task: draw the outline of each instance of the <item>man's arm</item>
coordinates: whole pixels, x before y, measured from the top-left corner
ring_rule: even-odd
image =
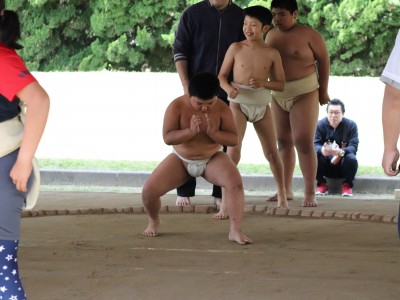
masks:
[[[175,66],[181,81],[182,86],[183,88],[184,94],[188,94],[189,79],[188,70],[188,64],[187,60],[180,60],[175,62]]]
[[[190,29],[189,23],[188,16],[186,12],[184,12],[179,23],[176,33],[175,39],[173,45],[173,49],[174,61],[176,69],[180,78],[181,82],[184,92],[184,94],[188,94],[189,77],[188,72],[188,60],[190,59],[189,55],[192,43],[193,35]]]
[[[347,145],[342,150],[346,151],[345,152],[345,154],[351,153],[356,154],[356,153],[358,149],[359,140],[358,135],[358,128],[355,122],[348,120],[349,121],[347,127],[348,125],[348,134]]]
[[[320,122],[319,123],[318,121],[317,126],[314,139],[314,148],[316,153],[322,153],[321,151],[323,146],[325,142],[325,135],[323,135],[322,130],[322,126]]]
[[[399,158],[399,151],[397,147],[397,143],[399,138],[400,132],[400,90],[395,88],[390,85],[386,84],[384,93],[382,109],[382,124],[383,130],[384,148],[384,152],[382,160],[382,166],[386,175],[393,176],[397,175],[399,172],[397,165]]]
[[[226,92],[229,97],[233,99],[236,98],[236,97],[239,92],[239,90],[231,85],[228,81],[228,78],[231,72],[234,65],[234,59],[236,51],[236,45],[234,42],[228,49],[225,55],[220,71],[218,75],[218,80],[219,78],[221,88]]]

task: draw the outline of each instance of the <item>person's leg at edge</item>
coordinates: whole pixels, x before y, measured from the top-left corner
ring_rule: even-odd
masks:
[[[0,299],[26,299],[26,295],[20,279],[19,272],[17,254],[18,250],[19,240],[6,240],[0,239],[0,264],[1,268],[0,273]]]
[[[179,206],[191,205],[190,199],[190,197],[194,197],[195,195],[196,182],[196,178],[191,177],[187,182],[177,188],[177,196],[176,205]]]
[[[175,154],[171,153],[161,162],[148,178],[143,187],[142,192],[142,201],[146,212],[149,218],[148,226],[142,234],[146,236],[153,237],[158,235],[158,229],[160,225],[160,220],[159,213],[161,206],[161,197],[169,191],[175,188],[188,180],[190,176],[187,172],[183,163]],[[170,175],[174,173],[174,177]]]
[[[235,124],[238,134],[238,142],[236,146],[232,147],[227,147],[227,154],[237,167],[241,157],[241,153],[242,143],[245,133],[247,125],[247,120],[245,116],[240,109],[240,105],[232,102],[231,108],[234,118]],[[229,217],[228,210],[225,200],[224,201],[225,195],[225,191],[223,191],[222,195],[222,200],[220,203],[219,212],[213,215],[213,219],[220,220],[226,219]]]
[[[313,207],[317,206],[317,203],[315,195],[315,181],[317,169],[317,159],[313,143],[319,111],[318,90],[301,96],[295,103],[290,113],[290,120],[292,131],[293,140],[297,151],[300,168],[303,174],[304,186],[304,194],[303,207]]]
[[[277,188],[277,206],[281,208],[288,208],[285,185],[283,167],[282,161],[277,149],[276,144],[276,133],[270,107],[268,105],[263,118],[255,123],[253,124],[261,144],[263,151],[265,157],[269,163]]]
[[[211,183],[221,186],[225,190],[224,200],[226,204],[229,216],[230,226],[229,234],[228,236],[229,240],[237,242],[239,244],[245,244],[252,243],[252,240],[241,232],[242,216],[244,208],[244,193],[241,175],[240,174],[237,168],[230,158],[224,152],[217,152],[211,159],[207,165],[204,176],[205,179]]]
[[[21,219],[21,213],[27,194],[17,191],[9,175],[12,167],[16,160],[19,151],[17,150],[9,154],[0,158],[0,245],[0,299],[26,299],[25,292],[19,275],[18,260],[18,250],[20,233]]]
[[[293,176],[296,160],[295,151],[292,136],[292,132],[289,113],[285,111],[273,100],[271,104],[271,108],[277,136],[277,141],[279,154],[283,165],[283,170],[285,186],[287,200],[293,200],[294,196],[293,191]],[[275,195],[269,198],[268,201],[277,201],[277,197]]]

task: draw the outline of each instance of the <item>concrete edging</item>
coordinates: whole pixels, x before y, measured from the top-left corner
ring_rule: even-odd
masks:
[[[142,187],[149,176],[151,172],[114,171],[98,171],[76,170],[41,170],[41,185],[48,185],[92,186],[115,187]],[[354,191],[364,194],[393,194],[393,191],[400,188],[400,181],[398,178],[380,177],[356,177],[354,184]],[[255,191],[271,191],[275,190],[275,183],[272,175],[242,175],[243,183],[246,190]],[[299,176],[295,176],[293,180],[293,187],[294,191],[302,191],[303,187],[303,179]],[[340,190],[340,179],[329,179],[330,191],[334,192]],[[211,185],[201,177],[197,181],[197,188],[202,189],[211,189]]]

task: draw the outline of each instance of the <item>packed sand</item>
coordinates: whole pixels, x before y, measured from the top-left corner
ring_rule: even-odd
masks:
[[[400,246],[395,222],[398,208],[398,201],[387,199],[366,199],[320,198],[320,206],[316,208],[301,208],[301,198],[290,202],[292,215],[298,210],[299,216],[278,216],[282,211],[267,215],[263,197],[246,197],[246,211],[243,222],[243,231],[255,240],[255,244],[242,246],[227,240],[229,221],[213,221],[210,207],[205,210],[205,205],[211,205],[211,199],[206,196],[199,196],[194,199],[196,213],[179,212],[174,205],[175,195],[167,195],[163,199],[164,210],[170,208],[175,212],[163,212],[159,238],[146,238],[141,234],[147,223],[147,216],[143,213],[113,213],[106,209],[104,214],[92,214],[102,208],[115,208],[121,211],[127,207],[140,205],[140,194],[92,193],[57,193],[47,192],[42,194],[35,213],[52,215],[58,212],[62,215],[23,218],[21,244],[19,258],[21,274],[29,300],[134,299],[350,299],[399,299]],[[357,220],[348,220],[352,215]],[[313,218],[311,211],[316,211]]]

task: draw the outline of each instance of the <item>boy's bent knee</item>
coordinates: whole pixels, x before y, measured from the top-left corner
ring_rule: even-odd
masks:
[[[238,182],[232,182],[226,186],[224,187],[226,191],[236,192],[239,191],[243,191],[243,184],[241,180]]]
[[[147,204],[147,203],[151,202],[152,199],[156,199],[160,196],[155,193],[154,188],[150,185],[145,184],[142,190],[142,200],[143,204]]]

